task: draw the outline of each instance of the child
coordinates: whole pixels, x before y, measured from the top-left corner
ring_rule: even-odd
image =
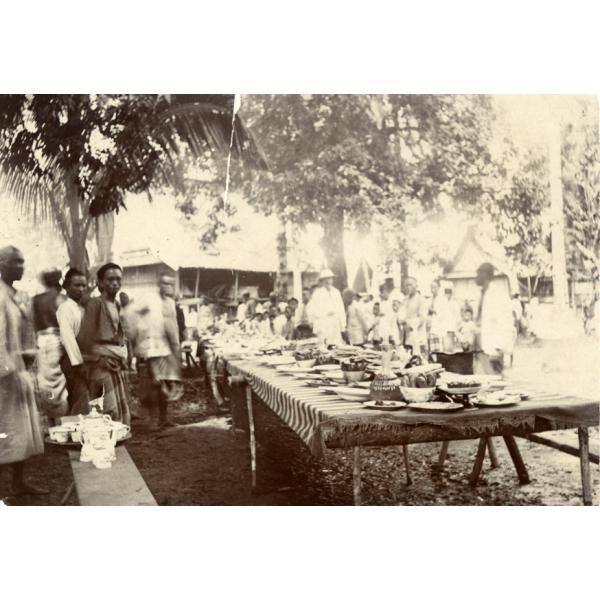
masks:
[[[462,320],[459,325],[457,335],[460,344],[464,352],[472,351],[474,350],[476,331],[476,325],[473,319],[473,312],[472,308],[467,306],[462,311]]]

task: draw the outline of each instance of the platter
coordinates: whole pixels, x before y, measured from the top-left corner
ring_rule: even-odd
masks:
[[[438,384],[437,387],[442,391],[448,394],[455,395],[475,394],[481,389],[481,385],[475,386],[463,387],[465,388],[457,387],[449,387],[443,384]]]
[[[79,442],[67,441],[69,442],[59,442],[51,440],[49,436],[45,436],[44,440],[46,444],[63,447],[70,448],[81,448],[82,444]],[[128,433],[123,439],[116,441],[117,445],[127,441],[132,438],[132,434]]]
[[[412,403],[407,406],[413,410],[424,412],[440,413],[441,412],[456,412],[461,410],[464,408],[462,404],[455,403],[437,402],[426,402]]]
[[[377,402],[372,400],[367,402],[363,403],[364,408],[377,410],[384,411],[394,411],[406,408],[406,404],[402,402],[390,401],[385,401],[383,405],[378,405],[374,402]]]
[[[518,405],[521,401],[520,397],[515,395],[506,396],[497,398],[482,398],[474,400],[472,403],[475,406],[481,407],[500,408]]]

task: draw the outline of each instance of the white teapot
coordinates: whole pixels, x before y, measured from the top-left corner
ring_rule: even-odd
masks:
[[[80,457],[80,461],[85,462],[93,462],[95,457],[99,453],[109,453],[111,462],[116,460],[115,448],[117,440],[117,431],[114,427],[110,415],[101,415],[94,406],[89,415],[84,418],[81,428],[81,435],[82,449]]]

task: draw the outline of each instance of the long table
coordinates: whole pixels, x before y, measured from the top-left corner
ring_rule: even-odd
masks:
[[[360,403],[344,401],[317,388],[308,387],[298,380],[257,362],[220,356],[229,375],[246,382],[248,392],[255,394],[292,429],[316,456],[322,456],[326,448],[354,448],[355,503],[360,503],[360,447],[392,445],[405,446],[414,443],[475,439],[487,440],[495,436],[503,436],[514,461],[521,458],[512,436],[523,436],[553,430],[577,428],[579,436],[579,448],[584,504],[592,504],[588,427],[598,427],[600,420],[600,403],[597,401],[530,389],[530,399],[515,406],[500,408],[476,408],[441,414],[422,413],[406,409],[395,412],[378,411],[364,408]],[[250,401],[248,405],[251,434],[251,450],[254,482],[255,458],[253,418]]]

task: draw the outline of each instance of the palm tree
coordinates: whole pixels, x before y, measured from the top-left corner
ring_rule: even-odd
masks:
[[[87,269],[90,263],[85,243],[93,232],[96,217],[116,212],[123,207],[126,192],[147,192],[168,186],[177,193],[185,190],[185,168],[189,161],[206,161],[215,153],[225,154],[231,149],[233,157],[243,159],[250,167],[265,168],[266,162],[251,134],[234,111],[234,95],[8,95],[0,96],[0,188],[15,200],[17,209],[35,222],[43,220],[53,224],[65,242],[71,266]]]

